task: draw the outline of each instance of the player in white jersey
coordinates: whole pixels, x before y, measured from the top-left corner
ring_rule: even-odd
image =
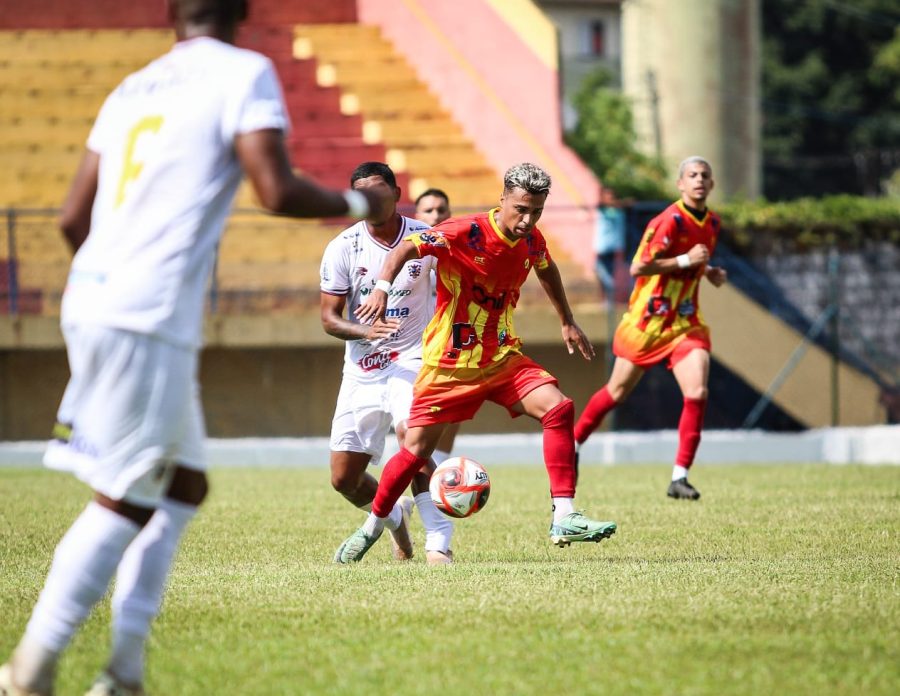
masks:
[[[431,256],[407,262],[390,291],[385,321],[361,325],[355,317],[355,311],[375,286],[385,257],[407,235],[429,229],[428,225],[398,214],[395,207],[401,193],[392,170],[382,162],[366,162],[356,168],[350,178],[353,190],[377,190],[389,193],[395,206],[379,215],[373,215],[345,230],[328,244],[321,265],[321,319],[326,333],[346,341],[343,377],[332,424],[330,466],[333,487],[355,506],[369,512],[378,482],[366,469],[370,463],[378,464],[391,424],[402,442],[412,398],[412,387],[422,363],[422,333],[433,313],[430,276],[436,260]],[[422,470],[412,482],[413,500],[401,498],[395,505],[386,523],[392,535],[394,556],[401,560],[412,558],[413,549],[406,522],[414,500],[426,531],[426,561],[431,565],[449,564],[453,558],[449,546],[454,525],[437,510],[428,493],[429,471]]]
[[[208,491],[203,450],[204,427],[196,377],[204,292],[224,222],[243,171],[266,209],[295,217],[376,216],[386,203],[371,191],[330,191],[292,173],[283,140],[288,121],[277,76],[268,58],[233,46],[237,23],[246,17],[246,0],[170,0],[169,6],[178,41],[170,52],[129,77],[105,100],[61,215],[61,228],[76,252],[61,310],[71,374],[45,461],[49,466],[72,471],[94,490],[94,497],[58,545],[48,577],[23,636],[8,663],[0,667],[0,695],[52,694],[58,659],[115,574],[117,579],[112,599],[112,656],[90,692],[91,696],[143,694],[143,653],[151,622],[159,610],[165,583],[180,537]]]

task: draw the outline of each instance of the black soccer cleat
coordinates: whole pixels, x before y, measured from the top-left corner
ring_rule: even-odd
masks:
[[[700,492],[689,483],[686,477],[671,482],[667,491],[667,496],[675,499],[698,500],[701,496]]]

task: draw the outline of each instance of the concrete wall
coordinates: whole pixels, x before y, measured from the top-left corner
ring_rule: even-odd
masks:
[[[202,353],[200,380],[209,436],[214,437],[291,437],[328,435],[342,367],[342,348],[336,344],[286,347],[210,347]],[[0,440],[41,440],[48,437],[68,376],[68,369],[64,349],[57,347],[42,349],[25,348],[0,350]],[[580,405],[602,384],[605,373],[602,346],[598,346],[598,357],[589,363],[578,357],[568,355],[561,341],[529,345],[527,353],[560,378],[561,388]],[[465,433],[538,432],[538,425],[529,418],[510,419],[505,411],[492,404],[487,404],[471,425],[464,426]]]

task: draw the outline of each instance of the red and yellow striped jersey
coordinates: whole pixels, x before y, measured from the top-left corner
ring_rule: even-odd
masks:
[[[423,359],[425,364],[445,368],[480,368],[503,359],[510,353],[518,353],[522,342],[515,334],[512,315],[520,294],[520,289],[532,268],[543,270],[551,263],[545,240],[540,231],[535,227],[528,237],[513,241],[504,236],[494,220],[495,209],[487,213],[451,218],[431,230],[406,237],[418,248],[420,257],[431,255],[437,258],[437,297],[435,314],[423,333]]]
[[[638,277],[630,297],[628,309],[622,321],[651,336],[665,336],[669,338],[705,325],[699,310],[699,284],[706,271],[706,264],[670,273]],[[649,262],[658,258],[674,257],[686,253],[696,244],[705,244],[712,256],[720,229],[720,218],[709,209],[699,220],[679,200],[668,207],[649,223],[634,257],[635,261]]]

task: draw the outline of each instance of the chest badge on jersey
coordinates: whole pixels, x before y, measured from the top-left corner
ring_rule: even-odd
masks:
[[[475,264],[481,265],[485,265],[485,257],[483,256],[474,256],[473,260]]]
[[[661,296],[654,296],[649,299],[647,307],[647,311],[649,315],[658,316],[664,316],[671,310],[671,304],[668,298]]]
[[[692,300],[688,299],[685,300],[679,305],[677,310],[679,315],[686,317],[693,316],[696,312],[696,308]]]
[[[409,276],[413,279],[417,279],[421,274],[422,267],[421,263],[412,263],[407,266]]]

